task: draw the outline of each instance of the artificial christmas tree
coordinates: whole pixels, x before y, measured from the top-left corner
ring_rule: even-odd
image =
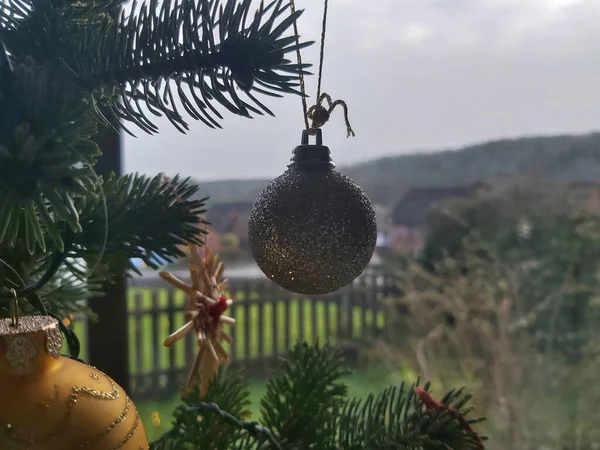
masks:
[[[198,236],[198,217],[204,210],[203,202],[190,199],[197,189],[186,180],[130,175],[101,179],[93,168],[101,152],[92,139],[99,125],[140,129],[151,134],[159,131],[149,116],[164,116],[182,132],[190,127],[178,110],[210,127],[219,127],[217,105],[244,117],[271,111],[254,96],[297,92],[298,77],[307,66],[287,60],[286,55],[309,44],[299,42],[296,34],[286,34],[302,12],[292,12],[282,0],[260,5],[251,17],[252,0],[181,0],[177,2],[151,0],[126,12],[120,1],[2,0],[0,8],[0,314],[11,322],[0,328],[0,365],[31,365],[36,368],[53,367],[47,374],[66,373],[57,385],[100,398],[119,396],[121,412],[106,408],[106,432],[68,433],[78,426],[72,414],[61,415],[71,404],[52,405],[42,387],[38,371],[3,371],[0,400],[2,449],[50,449],[55,441],[73,448],[98,448],[94,437],[111,439],[106,448],[124,448],[125,443],[146,449],[145,439],[125,393],[117,388],[107,391],[96,386],[102,376],[87,365],[58,356],[53,341],[58,326],[70,346],[71,360],[78,358],[78,340],[60,318],[85,309],[84,300],[114,274],[130,267],[131,258],[141,258],[149,267],[156,267],[157,258],[169,261],[182,255],[181,244],[202,244]],[[424,448],[443,445],[452,448],[471,448],[479,441],[453,416],[403,407],[397,400],[393,410],[378,409],[395,398],[393,389],[367,404],[356,414],[357,403],[342,401],[343,388],[336,383],[340,361],[321,348],[300,346],[271,386],[263,407],[266,427],[239,422],[209,402],[211,397],[237,412],[246,403],[239,380],[228,375],[216,378],[203,397],[197,391],[183,398],[189,405],[178,408],[176,430],[151,446],[155,448],[191,448],[217,435],[229,438],[201,448],[257,448],[265,435],[271,448],[333,448],[360,448],[381,443],[394,448]],[[28,386],[27,402],[15,409],[7,389],[16,382]],[[28,410],[48,404],[52,418],[66,420],[55,428]],[[220,424],[220,417],[259,436],[257,445]],[[23,427],[25,415],[30,439],[22,440],[12,423]],[[374,426],[390,431],[373,437],[363,431]],[[198,422],[198,411],[215,412],[208,421]],[[408,422],[404,411],[411,410],[416,422]],[[415,426],[410,435],[404,431],[409,423]],[[397,397],[414,403],[416,396]],[[310,422],[293,420],[296,413]],[[284,404],[277,397],[289,395]]]

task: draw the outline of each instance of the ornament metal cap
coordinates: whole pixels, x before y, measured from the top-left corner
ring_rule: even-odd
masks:
[[[8,318],[4,319],[0,319],[0,337],[4,337],[21,336],[38,332],[42,332],[47,336],[58,336],[62,349],[62,337],[59,326],[58,321],[50,316],[26,316],[19,318],[18,326],[15,326],[13,320]]]
[[[8,346],[7,351],[7,357],[13,366],[21,371],[25,371],[35,357],[37,347],[42,348],[45,353],[55,358],[59,358],[62,347],[62,336],[58,321],[50,316],[40,315],[20,317],[16,292],[12,289],[13,297],[10,303],[11,318],[0,319],[0,338],[4,338]]]
[[[302,135],[301,144],[294,149],[290,164],[287,168],[296,169],[303,171],[324,170],[333,170],[335,166],[332,161],[330,154],[330,149],[322,144],[322,133],[321,129],[316,129],[315,135],[316,144],[309,144],[309,138],[310,134],[308,130],[303,130]]]

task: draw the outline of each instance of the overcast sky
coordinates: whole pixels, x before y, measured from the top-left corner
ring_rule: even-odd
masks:
[[[341,110],[335,112],[323,131],[325,143],[331,148],[336,165],[345,165],[386,155],[451,148],[495,138],[558,133],[581,133],[600,129],[600,0],[330,0],[329,23],[326,47],[323,90],[347,102],[356,137],[347,139]],[[183,136],[167,122],[160,122],[161,133],[152,137],[139,132],[137,138],[125,138],[125,170],[132,171],[189,175],[201,180],[232,178],[274,177],[283,172],[293,149],[299,142],[303,126],[300,98],[265,99],[277,117],[259,116],[252,120],[239,118],[226,112],[222,130],[212,130],[192,120],[192,130]],[[296,0],[298,8],[306,10],[298,24],[304,40],[319,40],[322,0]],[[303,52],[303,59],[316,65],[318,45]],[[307,79],[310,94],[314,96],[316,77]]]

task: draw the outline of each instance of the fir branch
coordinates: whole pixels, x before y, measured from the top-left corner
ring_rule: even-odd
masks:
[[[82,35],[84,29],[100,32],[108,19],[122,7],[122,2],[113,0],[85,1],[61,0],[1,0],[0,5],[0,40],[8,47],[13,58],[18,61],[24,61],[26,57],[32,57],[39,66],[55,65],[64,69],[69,69],[63,56],[71,50],[70,43]]]
[[[404,383],[391,387],[376,395],[371,395],[365,400],[345,399],[346,389],[339,379],[348,372],[341,368],[342,359],[339,352],[329,347],[299,343],[289,353],[288,358],[282,361],[280,373],[269,380],[266,394],[261,403],[263,426],[234,418],[243,416],[234,400],[245,385],[240,378],[230,380],[226,388],[221,372],[215,379],[206,397],[201,399],[196,393],[186,398],[185,403],[177,409],[175,427],[150,446],[153,450],[213,448],[219,450],[274,450],[278,449],[367,450],[386,449],[409,450],[469,450],[482,449],[482,439],[470,427],[483,419],[465,419],[471,409],[465,406],[470,399],[470,395],[464,395],[462,389],[449,391],[440,402],[434,401],[425,390],[416,383],[407,388]],[[212,416],[224,422],[225,429],[216,422],[207,420]],[[232,414],[223,411],[230,410]]]
[[[86,112],[85,104],[66,88],[62,79],[40,67],[29,57],[23,63],[11,64],[9,72],[3,74],[4,83],[0,97],[0,242],[13,247],[20,238],[32,255],[38,247],[43,253],[49,247],[62,251],[64,247],[60,229],[61,222],[67,223],[73,232],[81,232],[78,214],[73,205],[74,196],[92,195],[95,187],[94,174],[91,167],[100,153],[91,136],[96,133],[96,123]]]
[[[58,317],[65,318],[71,317],[76,314],[84,314],[91,320],[96,320],[97,316],[93,312],[88,306],[86,300],[92,297],[102,295],[101,290],[103,280],[96,276],[87,281],[83,281],[78,277],[63,271],[64,277],[60,276],[40,289],[39,293],[34,294],[39,296],[48,312],[54,314]],[[35,305],[24,301],[21,305],[21,309],[24,315],[35,314],[40,314],[41,312]],[[2,306],[0,309],[0,317],[9,317],[9,310],[7,306]]]
[[[390,387],[377,396],[370,394],[364,402],[356,399],[348,400],[337,419],[337,427],[339,431],[339,443],[342,448],[383,448],[393,442],[400,449],[419,448],[420,441],[419,435],[407,426],[407,420],[416,413],[416,399],[413,391],[407,393],[403,382],[399,387]]]
[[[102,287],[106,277],[95,275],[84,278],[75,273],[71,272],[68,267],[75,262],[71,261],[69,266],[65,266],[58,272],[56,277],[42,288],[39,293],[47,307],[49,311],[60,317],[71,317],[75,314],[83,314],[91,320],[96,320],[97,316],[93,312],[88,306],[87,301],[88,299],[102,295]]]
[[[223,117],[211,103],[216,102],[234,114],[248,117],[252,114],[274,114],[250,92],[279,97],[281,93],[301,94],[294,88],[299,85],[298,77],[309,65],[298,65],[284,56],[312,43],[297,44],[297,36],[282,37],[303,12],[299,11],[284,17],[289,8],[287,2],[276,0],[265,7],[261,5],[251,22],[246,23],[252,6],[251,0],[236,1],[192,0],[150,0],[128,15],[122,14],[114,29],[100,35],[88,35],[96,50],[94,59],[86,52],[78,51],[79,58],[70,66],[86,89],[95,93],[97,101],[109,107],[116,118],[132,122],[146,132],[156,132],[157,128],[148,117],[144,109],[156,116],[165,115],[173,125],[183,132],[189,128],[178,108],[178,101],[186,114],[212,128],[221,127],[216,119]],[[246,96],[245,100],[238,94],[238,90]]]
[[[86,99],[89,110],[105,123],[114,123],[121,119],[134,124],[149,133],[157,132],[157,127],[147,116],[166,116],[182,133],[189,128],[182,112],[212,128],[220,127],[218,121],[222,116],[212,103],[217,103],[234,114],[249,117],[253,114],[273,114],[254,94],[279,97],[284,93],[300,94],[297,90],[299,73],[304,73],[309,64],[297,64],[285,56],[313,43],[298,43],[296,35],[285,35],[303,11],[290,13],[288,2],[276,0],[265,6],[261,4],[251,21],[252,0],[152,0],[132,7],[128,13],[121,9],[121,15],[107,14],[106,3],[68,2],[6,0],[0,3],[0,39],[17,63],[31,57],[39,67],[49,70],[70,88],[62,91]]]
[[[424,449],[425,450],[441,448],[456,450],[462,450],[483,448],[479,436],[470,430],[470,425],[478,422],[484,419],[467,420],[463,418],[471,410],[464,407],[471,396],[462,394],[462,389],[449,392],[439,404],[440,408],[434,409],[422,404],[416,393],[418,382],[407,388],[403,381],[399,386],[390,387],[377,395],[370,394],[365,401],[353,399],[347,402],[337,418],[338,444],[341,449],[387,449],[392,448],[400,450]],[[447,405],[455,405],[454,414]],[[430,383],[426,383],[424,387],[428,389]]]
[[[281,361],[280,374],[270,379],[267,385],[267,392],[261,403],[262,423],[286,440],[284,448],[308,448],[317,444],[321,448],[335,448],[335,434],[326,426],[335,420],[336,414],[343,404],[348,388],[339,380],[350,372],[343,366],[343,359],[340,352],[326,345],[321,347],[318,343],[313,346],[303,342],[297,344],[289,353],[287,358]]]
[[[269,448],[273,450],[282,450],[276,438],[268,428],[260,425],[256,422],[241,420],[237,419],[236,417],[220,408],[216,403],[205,403],[203,402],[191,407],[186,408],[183,412],[189,414],[205,415],[207,413],[214,415],[221,419],[225,423],[234,427],[239,430],[247,432],[254,440],[243,441],[239,443],[239,448],[249,448],[260,447],[261,443],[265,442],[269,444]]]
[[[180,180],[178,176],[166,182],[161,174],[152,178],[137,174],[118,177],[112,176],[104,182],[101,193],[94,198],[84,198],[76,204],[80,210],[81,222],[85,232],[76,236],[73,255],[84,259],[94,267],[99,261],[111,269],[119,270],[127,266],[137,271],[130,263],[131,258],[141,258],[149,267],[158,268],[157,259],[162,259],[170,263],[175,258],[184,256],[182,246],[192,243],[202,245],[201,234],[205,232],[198,227],[202,222],[200,215],[205,212],[204,203],[206,199],[192,201],[191,197],[198,191],[197,186],[189,184],[189,179]]]
[[[277,92],[294,92],[298,73],[304,69],[285,59],[284,55],[298,46],[295,36],[282,37],[301,12],[285,16],[289,9],[279,0],[260,7],[252,22],[245,23],[251,6],[249,1],[227,0],[223,8],[217,0],[183,0],[179,3],[164,1],[160,9],[154,0],[117,21],[105,12],[106,3],[5,0],[0,3],[0,195],[0,242],[14,248],[20,239],[32,256],[38,249],[44,252],[50,247],[62,250],[61,223],[66,223],[75,233],[82,230],[76,203],[82,198],[91,197],[97,188],[92,168],[101,152],[91,138],[97,132],[96,123],[98,117],[107,122],[123,119],[131,121],[149,132],[157,129],[146,117],[144,108],[156,115],[164,114],[183,131],[187,125],[177,110],[176,101],[181,103],[188,114],[210,126],[219,126],[213,117],[222,117],[211,103],[220,103],[234,113],[246,116],[259,110],[239,98],[236,86],[241,86],[254,104],[268,112],[249,90],[277,96]],[[142,256],[152,265],[150,255]]]
[[[174,414],[175,419],[173,428],[150,445],[152,450],[180,449],[185,448],[198,449],[230,450],[242,439],[245,432],[260,434],[266,432],[259,427],[254,427],[249,422],[239,421],[234,418],[248,416],[249,394],[248,386],[239,372],[220,369],[210,385],[205,397],[201,397],[197,388],[182,397],[183,404],[178,406]]]

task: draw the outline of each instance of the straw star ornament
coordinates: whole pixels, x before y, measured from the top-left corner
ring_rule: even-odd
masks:
[[[202,258],[199,247],[190,245],[191,262],[189,267],[192,285],[189,286],[167,271],[159,273],[161,277],[172,285],[181,290],[188,296],[185,314],[186,323],[165,340],[164,345],[169,347],[192,332],[197,336],[198,352],[190,373],[186,387],[186,391],[191,389],[199,377],[200,385],[200,394],[204,396],[212,379],[221,365],[229,361],[229,355],[222,344],[223,340],[232,344],[232,338],[223,329],[224,324],[234,325],[235,319],[222,315],[232,303],[232,299],[227,299],[224,293],[227,286],[227,280],[223,280],[224,266],[218,255],[207,249],[206,258]]]

